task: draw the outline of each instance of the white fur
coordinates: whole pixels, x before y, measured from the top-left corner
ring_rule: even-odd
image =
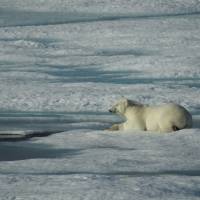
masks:
[[[186,128],[191,128],[192,126],[192,117],[190,113],[183,107],[179,105],[170,103],[171,104],[166,104],[158,106],[152,106],[144,105],[127,99],[123,99],[120,101],[110,109],[110,112],[116,113],[126,118],[125,122],[121,124],[115,124],[108,130],[139,130],[159,132],[170,132]]]

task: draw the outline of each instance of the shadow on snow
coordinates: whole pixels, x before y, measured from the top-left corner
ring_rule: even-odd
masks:
[[[198,16],[200,13],[199,11],[194,11],[193,9],[185,11],[180,12],[164,13],[154,13],[144,14],[146,13],[140,14],[128,14],[124,13],[120,14],[105,14],[99,13],[101,14],[90,12],[86,13],[82,12],[72,12],[68,11],[64,12],[60,11],[61,12],[51,11],[45,11],[41,12],[37,11],[30,11],[15,9],[9,9],[1,8],[0,11],[0,18],[2,19],[0,23],[0,27],[19,26],[30,26],[53,25],[73,23],[85,23],[103,21],[126,20],[142,20],[153,19],[153,20],[162,18],[173,17],[177,17],[194,16],[192,15]]]

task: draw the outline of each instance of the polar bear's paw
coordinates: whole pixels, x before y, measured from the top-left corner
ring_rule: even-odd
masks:
[[[120,130],[120,124],[115,124],[111,126],[111,127],[105,130],[109,131],[115,131]]]

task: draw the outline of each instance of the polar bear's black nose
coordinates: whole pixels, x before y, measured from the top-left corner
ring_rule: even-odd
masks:
[[[112,109],[108,109],[110,110],[108,111],[112,113],[114,111]]]

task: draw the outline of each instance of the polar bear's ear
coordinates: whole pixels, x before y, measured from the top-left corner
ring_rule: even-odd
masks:
[[[128,99],[124,97],[122,98],[118,101],[117,105],[123,105],[125,107],[129,106],[128,105]]]
[[[136,101],[130,100],[126,100],[128,101],[127,104],[129,106],[142,106],[142,104]]]
[[[129,103],[129,100],[128,99],[124,97],[123,99],[123,103],[125,107],[128,107]]]
[[[118,101],[118,102],[122,102],[126,100],[127,99],[123,96],[121,96],[119,100]]]
[[[121,96],[121,100],[123,101],[127,100],[127,98],[123,96]]]

